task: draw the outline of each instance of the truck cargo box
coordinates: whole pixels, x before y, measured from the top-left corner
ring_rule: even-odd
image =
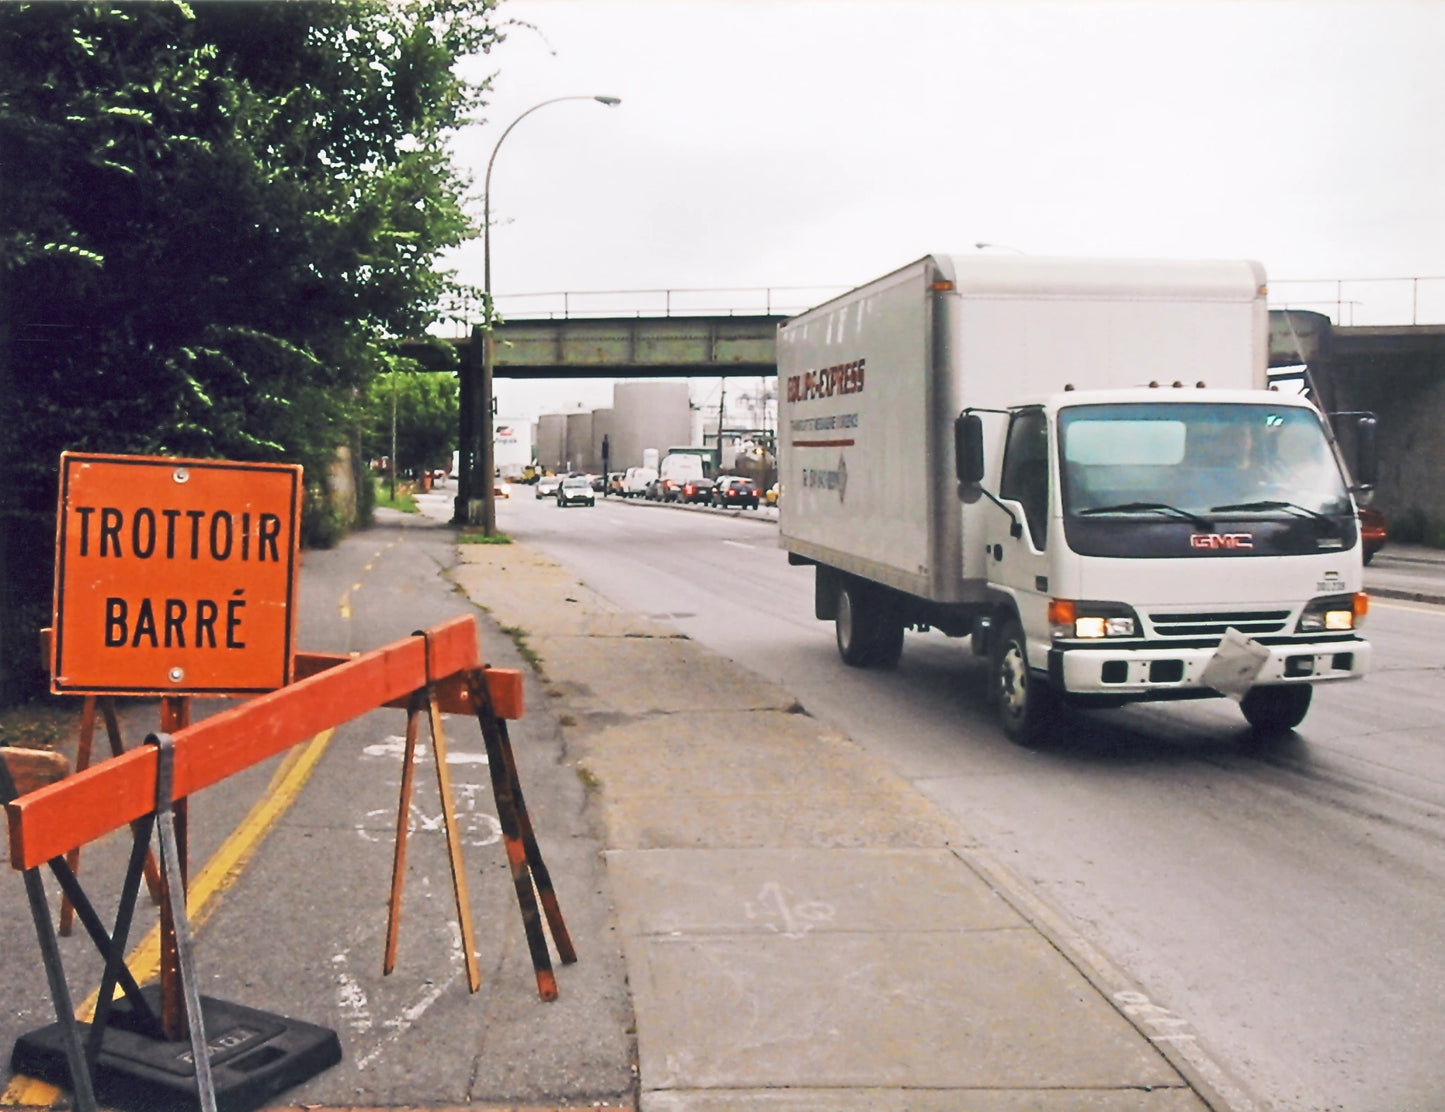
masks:
[[[976,508],[961,504],[954,475],[952,422],[963,408],[998,409],[1072,388],[1104,389],[1173,382],[1252,390],[1267,385],[1268,326],[1263,269],[1256,262],[1226,261],[1088,260],[1020,256],[939,254],[926,257],[785,322],[778,333],[781,484],[788,494],[780,516],[781,543],[793,554],[938,603],[977,601],[985,592],[986,567]]]

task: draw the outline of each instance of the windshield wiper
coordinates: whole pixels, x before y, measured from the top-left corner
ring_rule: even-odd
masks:
[[[1250,502],[1220,505],[1211,507],[1211,512],[1220,513],[1239,511],[1287,510],[1299,517],[1306,517],[1325,523],[1338,530],[1338,523],[1328,515],[1293,502],[1281,500],[1259,500]]]
[[[1170,514],[1189,521],[1201,529],[1213,529],[1212,522],[1203,517],[1167,503],[1157,502],[1129,502],[1108,506],[1094,507],[1080,511],[1078,516],[1084,516],[1131,512],[1152,512]]]

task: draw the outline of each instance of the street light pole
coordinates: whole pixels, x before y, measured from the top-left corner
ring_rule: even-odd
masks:
[[[472,391],[473,417],[471,424],[472,443],[470,455],[472,469],[466,511],[467,524],[480,525],[485,536],[495,533],[495,507],[492,404],[494,360],[494,321],[490,253],[490,183],[493,166],[501,146],[513,129],[529,115],[548,105],[571,100],[592,100],[609,107],[621,104],[620,98],[600,95],[571,95],[549,99],[533,106],[516,117],[501,134],[490,155],[484,181],[484,278],[483,325],[472,334],[474,343],[480,330],[482,345],[481,373],[478,388]]]

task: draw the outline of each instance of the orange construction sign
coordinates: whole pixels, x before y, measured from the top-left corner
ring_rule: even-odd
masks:
[[[51,670],[53,693],[194,695],[261,693],[282,687],[291,680],[302,486],[301,466],[65,452],[61,458]]]

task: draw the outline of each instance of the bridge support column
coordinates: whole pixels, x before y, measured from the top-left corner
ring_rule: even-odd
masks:
[[[467,524],[481,527],[483,534],[489,536],[495,534],[494,436],[493,405],[494,331],[489,324],[473,328],[473,348],[481,348],[480,373],[476,375],[473,393],[473,480],[467,508]]]
[[[474,483],[473,479],[475,464],[473,456],[475,406],[474,399],[480,363],[475,342],[461,345],[459,373],[459,412],[457,485],[452,524],[465,526],[469,521],[468,510]]]

